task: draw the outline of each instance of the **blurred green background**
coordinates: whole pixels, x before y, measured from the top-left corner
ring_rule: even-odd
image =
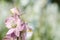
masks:
[[[60,40],[60,0],[0,0],[0,40],[2,40],[2,39],[5,35],[8,30],[5,26],[5,23],[4,22],[7,17],[11,15],[10,9],[16,6],[19,10],[21,10],[23,15],[20,17],[23,18],[27,23],[28,21],[29,26],[31,27],[33,31],[30,33],[29,32],[26,38],[26,40]],[[30,36],[29,37],[29,35],[30,35]]]

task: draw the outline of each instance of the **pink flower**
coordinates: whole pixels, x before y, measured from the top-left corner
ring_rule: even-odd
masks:
[[[14,15],[6,19],[5,22],[6,26],[9,30],[6,35],[10,35],[12,37],[22,37],[22,40],[25,40],[26,32],[26,23],[22,21],[19,17],[19,13],[17,9],[16,8],[12,8],[14,9],[11,9],[12,13],[14,13]]]

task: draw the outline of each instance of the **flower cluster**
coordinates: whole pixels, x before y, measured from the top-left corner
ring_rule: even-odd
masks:
[[[26,24],[23,20],[22,22],[21,18],[18,16],[20,16],[19,11],[18,12],[17,8],[13,8],[12,10],[11,8],[11,13],[12,11],[13,15],[5,20],[6,27],[9,29],[6,35],[10,37],[10,40],[11,40],[12,37],[13,40],[17,39],[18,40],[27,40],[25,39],[26,33],[26,29],[27,31]],[[8,38],[8,37],[7,36],[7,38]]]

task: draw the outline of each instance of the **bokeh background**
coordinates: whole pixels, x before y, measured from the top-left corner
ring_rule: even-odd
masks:
[[[16,7],[20,10],[21,10],[21,11],[23,15],[20,17],[22,18],[30,25],[28,26],[32,28],[32,32],[27,33],[26,40],[60,40],[60,0],[0,0],[0,40],[2,40],[2,39],[5,35],[8,30],[5,26],[5,22],[4,24],[6,18],[11,15],[10,9]]]

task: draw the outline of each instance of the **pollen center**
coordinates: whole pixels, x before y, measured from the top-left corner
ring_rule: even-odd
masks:
[[[16,28],[16,26],[18,25],[14,24],[13,23],[12,28]]]
[[[11,26],[13,27],[11,28],[16,28],[17,24],[13,21]]]

